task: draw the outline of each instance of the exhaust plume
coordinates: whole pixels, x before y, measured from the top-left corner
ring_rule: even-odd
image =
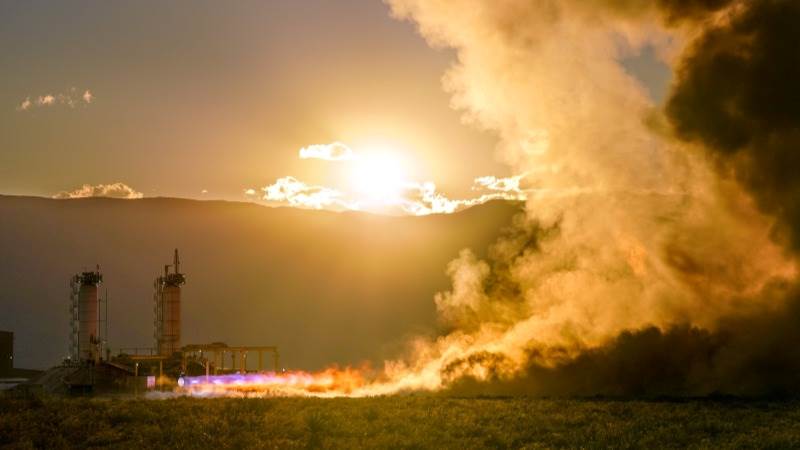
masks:
[[[800,221],[800,183],[793,173],[800,165],[794,151],[800,146],[800,100],[797,85],[800,57],[792,45],[798,41],[800,8],[790,1],[662,0],[653,2],[558,0],[462,1],[456,0],[388,0],[397,18],[412,21],[430,45],[455,49],[457,58],[442,81],[468,122],[499,133],[498,152],[516,173],[525,173],[529,190],[525,211],[494,245],[484,262],[467,249],[446,268],[454,287],[435,298],[443,333],[437,338],[415,340],[407,358],[386,362],[383,373],[341,393],[349,395],[387,394],[412,390],[559,395],[675,395],[800,393],[795,374],[800,367],[800,304],[796,282],[796,254]],[[677,71],[666,107],[653,104],[640,82],[626,71],[621,60],[649,45]]]
[[[800,129],[797,122],[800,117],[800,58],[794,45],[800,35],[796,25],[800,17],[800,3],[770,0],[744,3],[724,20],[709,27],[690,46],[685,57],[678,66],[678,79],[666,108],[669,119],[682,139],[704,145],[723,174],[730,174],[751,192],[762,209],[780,219],[777,233],[797,250],[800,244],[800,180],[796,175],[800,162]]]
[[[478,261],[467,252],[449,266],[454,289],[435,298],[443,321],[452,331],[434,342],[419,343],[415,358],[404,368],[412,379],[428,373],[420,388],[458,387],[471,379],[533,393],[702,394],[718,391],[748,394],[800,387],[780,382],[780,374],[798,365],[777,342],[797,337],[791,326],[766,326],[770,321],[794,312],[795,258],[772,239],[776,213],[747,179],[730,177],[706,156],[720,153],[702,127],[736,113],[752,127],[722,122],[722,130],[763,130],[770,118],[757,122],[762,100],[774,106],[755,74],[777,77],[770,86],[787,85],[798,65],[797,53],[781,53],[787,72],[765,70],[780,41],[789,48],[794,27],[777,27],[769,18],[790,16],[797,8],[786,2],[660,1],[652,8],[623,2],[536,1],[472,2],[467,9],[459,1],[395,0],[389,3],[398,17],[414,21],[430,44],[455,48],[458,60],[444,77],[444,85],[470,121],[501,134],[500,152],[516,172],[525,172],[538,194],[529,196],[525,216],[493,247],[489,261]],[[626,72],[620,60],[649,44],[679,69],[664,118],[638,81]],[[775,191],[797,192],[779,176],[795,167],[783,148],[770,149],[756,169],[757,181],[767,180],[767,198],[782,204]],[[733,75],[709,70],[721,38],[732,52],[738,35],[751,39]],[[784,113],[777,125],[788,128],[800,118],[791,86],[775,110]],[[755,149],[774,136],[771,129],[749,138]],[[758,361],[781,368],[773,377],[761,376]],[[694,122],[680,111],[694,112],[707,121]],[[705,147],[699,150],[686,140],[697,137]],[[715,79],[724,80],[716,90],[711,85]],[[717,96],[707,107],[708,95]]]

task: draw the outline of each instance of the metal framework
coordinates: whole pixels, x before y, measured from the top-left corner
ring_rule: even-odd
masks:
[[[72,362],[79,362],[90,359],[99,359],[103,353],[103,349],[107,344],[108,305],[107,292],[105,300],[101,298],[97,299],[98,305],[93,314],[98,314],[93,319],[98,324],[97,336],[92,336],[88,345],[94,346],[93,350],[82,348],[81,339],[81,321],[87,313],[84,309],[88,305],[82,305],[81,288],[92,287],[96,288],[104,281],[98,264],[95,272],[87,271],[74,275],[70,281],[70,294],[69,315],[70,329],[68,354]],[[103,305],[105,318],[101,321],[99,316],[101,303]],[[88,358],[82,352],[91,352],[94,357]],[[103,324],[103,328],[100,328],[99,324]]]
[[[153,356],[157,354],[155,349],[151,347],[131,347],[129,348],[119,348],[117,351],[117,355],[120,356],[124,355],[129,356]]]
[[[157,278],[154,282],[154,336],[157,353],[161,355],[168,356],[180,350],[180,328],[181,322],[180,313],[181,287],[186,281],[185,275],[180,272],[180,264],[178,250],[175,248],[173,265],[164,265],[164,275]],[[174,273],[169,272],[169,267],[174,267]]]
[[[78,361],[80,357],[79,330],[80,330],[79,321],[79,305],[78,301],[79,297],[80,281],[79,275],[74,275],[70,281],[70,305],[69,309],[70,317],[69,321],[70,325],[70,334],[68,354],[71,361]]]
[[[228,346],[223,343],[212,343],[214,344],[190,345],[184,346],[181,350],[181,368],[185,373],[188,359],[195,359],[202,363],[208,376],[212,371],[212,366],[214,374],[228,370],[243,372],[247,372],[247,359],[248,353],[255,353],[257,357],[256,371],[262,371],[264,367],[264,353],[269,353],[272,355],[274,372],[280,371],[279,362],[279,354],[277,346]],[[230,356],[231,364],[229,369],[226,369],[225,359],[227,354]]]
[[[138,376],[139,372],[139,362],[153,362],[157,361],[159,364],[159,383],[162,376],[163,377],[163,362],[169,359],[169,356],[153,355],[129,355],[126,357],[134,362],[134,376]]]

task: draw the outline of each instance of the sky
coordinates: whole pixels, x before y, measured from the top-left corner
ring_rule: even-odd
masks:
[[[516,176],[497,151],[498,135],[477,123],[468,123],[462,112],[451,107],[451,95],[443,89],[442,76],[457,58],[453,50],[429,47],[412,22],[393,19],[389,6],[379,1],[357,0],[330,1],[302,0],[287,2],[116,2],[94,1],[44,2],[0,1],[0,194],[58,197],[101,195],[130,197],[153,196],[259,201],[267,204],[409,213],[450,212],[491,198],[524,198],[524,192],[492,189],[475,178]],[[669,71],[648,48],[625,61],[630,71],[641,78],[656,100],[663,96]],[[360,165],[299,157],[300,148],[341,143],[361,158]],[[387,197],[402,197],[404,203],[396,208],[379,208]],[[296,189],[286,195],[287,182]]]

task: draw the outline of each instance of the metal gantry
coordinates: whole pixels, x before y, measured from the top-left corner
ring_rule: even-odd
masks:
[[[69,357],[71,362],[76,363],[88,361],[99,362],[107,337],[107,333],[103,333],[99,327],[101,322],[107,325],[107,302],[100,299],[98,293],[98,286],[104,281],[98,265],[96,271],[85,271],[72,277],[70,283],[69,320],[70,318]],[[106,320],[100,321],[100,307],[101,301],[105,305]]]
[[[185,373],[188,359],[195,359],[202,363],[206,371],[206,374],[224,372],[228,370],[242,372],[247,372],[247,359],[248,353],[255,353],[257,357],[256,370],[260,372],[264,369],[264,352],[272,355],[273,368],[275,372],[280,371],[279,353],[277,346],[228,346],[222,343],[213,343],[215,344],[188,345],[181,348],[181,367]],[[226,368],[225,357],[230,356],[230,367]]]
[[[181,320],[180,310],[181,306],[181,287],[186,281],[185,275],[180,272],[180,264],[178,250],[175,248],[173,265],[164,265],[164,275],[157,278],[154,282],[154,336],[156,348],[159,355],[169,356],[180,350]],[[169,267],[174,267],[174,272],[170,274]]]

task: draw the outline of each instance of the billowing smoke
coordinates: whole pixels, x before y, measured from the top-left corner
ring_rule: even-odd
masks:
[[[729,172],[753,194],[762,209],[780,218],[779,238],[788,240],[797,250],[800,246],[800,156],[800,55],[796,47],[800,33],[797,24],[800,19],[800,2],[771,0],[744,3],[724,19],[707,28],[689,47],[677,70],[678,79],[666,108],[670,120],[682,139],[697,142],[709,150],[720,170]]]
[[[774,231],[800,225],[800,181],[793,176],[798,167],[800,103],[796,85],[800,56],[793,48],[800,7],[789,1],[662,0],[654,2],[554,0],[462,1],[454,0],[390,0],[395,16],[417,23],[420,33],[433,45],[454,48],[458,59],[444,77],[444,85],[469,121],[501,135],[500,153],[517,173],[527,173],[536,193],[529,196],[525,214],[492,249],[487,262],[466,251],[448,267],[454,288],[435,297],[446,332],[435,341],[419,340],[410,358],[387,365],[388,382],[374,392],[408,389],[451,389],[549,394],[678,394],[800,392],[800,384],[789,376],[800,368],[798,345],[795,259]],[[676,69],[676,81],[665,109],[652,103],[639,81],[625,71],[622,59],[650,45]]]
[[[452,289],[435,297],[443,328],[439,338],[415,340],[407,358],[390,362],[373,380],[350,384],[346,394],[358,395],[446,389],[467,393],[525,393],[543,395],[704,395],[714,393],[750,395],[800,393],[800,293],[796,281],[796,250],[800,244],[800,127],[800,53],[794,47],[800,40],[800,6],[793,0],[658,0],[654,2],[562,0],[388,0],[395,16],[413,22],[432,45],[453,48],[458,58],[444,77],[444,85],[467,120],[502,137],[498,151],[516,173],[525,173],[529,188],[525,211],[491,249],[485,261],[466,249],[446,269],[453,281]],[[675,83],[665,106],[653,104],[640,82],[626,72],[621,60],[649,45],[675,69]]]

